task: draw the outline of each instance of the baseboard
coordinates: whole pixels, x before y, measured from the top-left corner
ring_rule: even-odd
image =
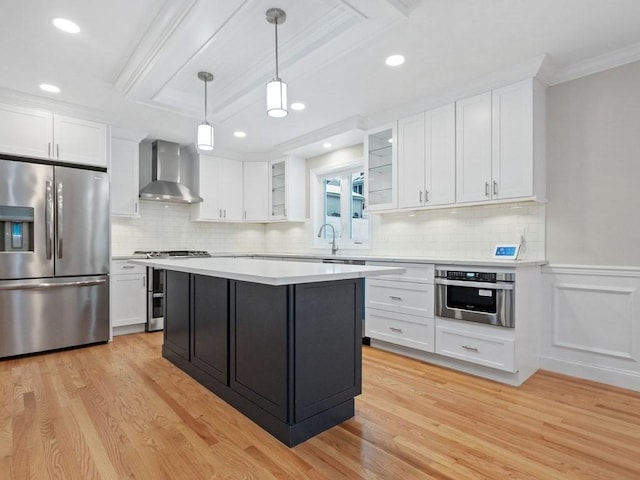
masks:
[[[541,368],[545,370],[606,384],[636,391],[640,391],[640,374],[636,372],[614,369],[595,365],[549,357],[541,357]]]

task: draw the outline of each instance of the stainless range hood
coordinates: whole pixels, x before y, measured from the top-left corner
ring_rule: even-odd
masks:
[[[180,183],[180,155],[179,144],[160,140],[157,140],[152,143],[152,181],[142,189],[140,191],[139,195],[141,199],[185,204],[198,203],[204,200],[200,197],[195,195],[184,185]]]

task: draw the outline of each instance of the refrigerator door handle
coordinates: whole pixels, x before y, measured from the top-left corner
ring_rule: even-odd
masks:
[[[57,187],[57,251],[57,255],[59,259],[63,258],[63,193],[63,186],[62,182],[58,182]]]
[[[22,290],[45,289],[53,288],[72,287],[81,287],[99,285],[106,283],[107,279],[96,279],[98,280],[74,281],[70,282],[52,283],[45,282],[39,283],[20,284],[20,283],[5,285],[0,285],[0,290]]]
[[[45,226],[46,234],[46,258],[51,260],[52,256],[52,244],[53,240],[54,228],[53,192],[52,190],[53,186],[51,181],[46,181],[46,199],[45,216],[46,228]]]

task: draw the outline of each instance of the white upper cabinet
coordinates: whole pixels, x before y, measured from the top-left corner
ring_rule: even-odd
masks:
[[[402,119],[398,123],[398,204],[400,208],[424,206],[425,174],[425,114],[422,113],[411,117]]]
[[[58,115],[53,115],[53,128],[55,148],[54,156],[57,160],[87,165],[107,167],[107,128],[105,124]]]
[[[0,151],[10,154],[58,160],[66,162],[103,167],[107,168],[107,126],[103,124],[54,114],[44,111],[7,105],[0,105]]]
[[[494,200],[544,200],[544,88],[534,79],[528,79],[517,83],[461,101],[456,103],[456,130],[457,202],[480,202]]]
[[[365,178],[366,192],[365,207],[370,212],[396,209],[398,204],[396,171],[397,167],[396,124],[367,132],[365,139]]]
[[[243,219],[243,163],[238,161],[223,159],[220,180],[221,203],[223,219],[229,221],[239,221]]]
[[[305,163],[302,159],[294,157],[287,157],[269,162],[270,173],[269,177],[270,209],[270,220],[276,221],[280,220],[297,221],[305,221]]]
[[[456,102],[456,202],[472,202],[490,200],[491,174],[491,129],[492,125],[491,116],[491,91]]]
[[[112,138],[111,149],[111,162],[110,166],[111,188],[110,192],[111,202],[111,214],[121,216],[137,216],[139,213],[139,146],[138,142],[130,140],[117,138]]]
[[[51,144],[53,137],[52,113],[8,105],[0,105],[0,152],[31,157],[49,158],[51,154]]]
[[[242,176],[243,170],[242,162],[205,155],[199,155],[195,163],[195,175],[198,193],[203,198],[203,202],[192,205],[192,219],[200,221],[242,221],[243,211],[242,205],[243,195],[243,180]]]
[[[492,183],[491,194],[493,199],[503,199],[534,196],[534,154],[533,131],[534,126],[533,115],[533,95],[532,80],[530,79],[500,89],[494,90],[492,94]]]
[[[455,107],[453,103],[442,107],[398,121],[398,207],[403,208],[411,208],[451,204],[455,202]]]
[[[266,162],[244,162],[243,181],[244,212],[243,219],[249,222],[264,222],[269,220],[269,164]]]

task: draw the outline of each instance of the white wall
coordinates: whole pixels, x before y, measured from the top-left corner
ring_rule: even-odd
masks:
[[[543,368],[610,384],[640,390],[640,124],[640,61],[551,87],[547,92],[547,252],[550,265],[544,269],[544,305],[542,359]]]
[[[640,266],[640,96],[640,61],[552,87],[547,90],[547,190],[548,201],[547,218],[547,253],[551,264],[571,264]]]

